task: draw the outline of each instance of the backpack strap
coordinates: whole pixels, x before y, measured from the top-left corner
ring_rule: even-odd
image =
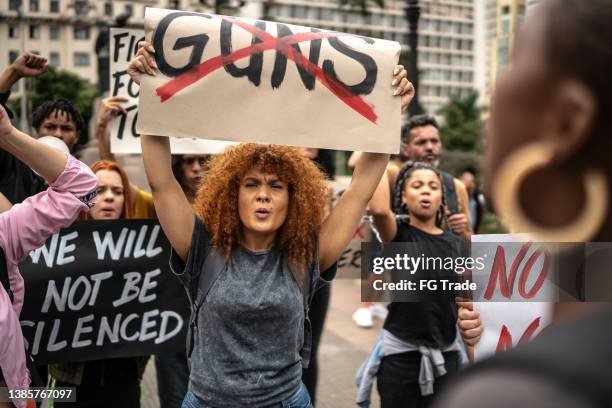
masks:
[[[4,252],[0,246],[0,283],[4,288],[8,295],[11,302],[11,304],[14,300],[14,296],[10,286],[10,283],[8,273],[8,269]]]
[[[210,290],[221,274],[226,268],[226,262],[223,253],[217,249],[213,249],[206,258],[203,267],[199,273],[193,277],[189,290],[191,294],[190,301],[192,310],[189,324],[187,340],[187,357],[190,358],[193,351],[197,329],[197,319],[201,305],[203,304]]]
[[[457,194],[453,176],[445,172],[441,172],[445,197],[447,206],[451,214],[455,214],[459,212]]]
[[[314,283],[310,267],[306,276],[305,274],[304,283],[302,288],[304,315],[304,340],[302,348],[300,351],[300,355],[302,359],[302,365],[303,369],[307,369],[310,361],[312,348],[312,327],[309,316],[309,309],[313,292],[312,287]]]

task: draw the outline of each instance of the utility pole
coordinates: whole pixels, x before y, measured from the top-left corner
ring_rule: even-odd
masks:
[[[19,126],[21,131],[29,134],[28,124],[27,95],[27,78],[23,77],[21,81],[20,87],[21,87],[20,110],[21,111],[20,118]],[[21,42],[21,55],[27,51],[26,46],[26,42],[27,26],[25,23],[25,11],[24,0],[19,0],[18,17],[19,22],[20,20]]]
[[[410,116],[416,115],[418,113],[419,105],[419,89],[418,56],[418,26],[421,10],[418,0],[408,0],[405,10],[405,15],[409,25],[408,43],[409,49],[409,57],[408,78],[413,84],[415,91],[415,95],[414,99],[409,106],[409,112]]]

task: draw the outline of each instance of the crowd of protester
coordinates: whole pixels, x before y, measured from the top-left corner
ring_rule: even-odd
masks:
[[[140,407],[143,374],[152,355],[78,361],[36,367],[25,347],[19,319],[26,289],[18,267],[30,251],[76,220],[157,219],[171,246],[170,269],[185,288],[192,314],[184,350],[154,355],[160,407],[313,407],[317,400],[318,354],[338,260],[366,213],[381,243],[418,243],[432,256],[451,259],[469,254],[471,237],[481,231],[486,202],[478,184],[486,179],[488,196],[510,227],[561,242],[609,241],[612,236],[609,196],[612,189],[610,161],[610,84],[605,73],[610,64],[612,3],[608,0],[577,1],[550,0],[528,19],[517,40],[512,67],[497,86],[488,133],[484,174],[469,166],[454,176],[438,169],[443,150],[438,121],[430,115],[409,117],[401,132],[401,150],[398,156],[356,152],[351,156],[352,182],[332,209],[327,181],[335,177],[334,151],[244,143],[215,154],[171,155],[168,137],[140,135],[147,186],[134,185],[110,149],[110,122],[125,112],[123,97],[101,99],[95,126],[99,160],[88,166],[74,157],[74,148],[87,124],[70,100],[45,101],[29,117],[34,134],[26,135],[10,123],[14,116],[7,105],[11,87],[22,78],[41,76],[47,68],[47,59],[31,53],[22,54],[0,76],[0,387],[22,389],[31,386],[76,387],[77,402],[55,402],[55,407]],[[553,328],[529,344],[475,364],[474,349],[485,329],[473,304],[465,298],[413,302],[363,303],[352,316],[358,326],[371,329],[375,316],[385,320],[377,340],[357,374],[356,404],[368,408],[375,381],[382,408],[559,406],[580,408],[609,406],[612,396],[609,384],[612,332],[610,308],[581,303],[555,304]],[[153,47],[143,42],[127,70],[135,83],[155,71]],[[415,93],[400,65],[390,74],[405,111]],[[29,406],[26,398],[0,403],[0,408]],[[441,271],[427,271],[432,278]]]

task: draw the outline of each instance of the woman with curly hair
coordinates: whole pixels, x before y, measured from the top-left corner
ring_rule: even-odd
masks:
[[[303,360],[307,360],[307,349],[301,353],[308,327],[308,309],[302,288],[313,287],[319,279],[332,279],[335,273],[335,263],[350,240],[388,162],[388,154],[365,153],[355,171],[352,183],[329,216],[325,217],[327,190],[322,172],[295,148],[271,145],[243,144],[229,149],[211,160],[196,201],[196,217],[172,173],[168,138],[143,135],[141,141],[144,163],[160,222],[176,254],[172,259],[172,267],[193,295],[203,301],[202,307],[192,311],[193,348],[188,349],[191,366],[189,390],[183,402],[183,407],[312,407],[309,396],[301,380]],[[139,83],[141,73],[154,74],[153,47],[143,42],[137,55],[128,68],[135,82]],[[402,95],[402,108],[406,109],[415,91],[406,78],[406,71],[398,65],[394,72],[395,95]],[[214,284],[207,288],[202,284],[215,273],[214,261],[220,254],[224,262]]]

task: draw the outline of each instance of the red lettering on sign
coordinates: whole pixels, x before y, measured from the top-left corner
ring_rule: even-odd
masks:
[[[496,353],[502,352],[507,350],[513,347],[513,338],[506,325],[502,325],[500,335],[496,349]],[[519,344],[525,343],[530,341],[533,335],[540,325],[541,317],[538,317],[528,326],[519,340]]]
[[[512,264],[509,275],[506,275],[506,262],[504,249],[501,245],[497,247],[495,256],[484,298],[488,300],[492,298],[496,288],[496,283],[499,282],[499,287],[501,295],[507,299],[512,298],[515,279],[518,272],[518,269],[532,243],[529,242],[522,245]],[[519,294],[525,299],[531,299],[536,295],[542,286],[548,274],[550,267],[550,254],[539,249],[532,254],[523,268],[519,280]],[[530,291],[527,291],[525,286],[533,265],[542,253],[544,256],[544,262],[538,278]]]
[[[306,58],[291,47],[292,44],[319,39],[336,37],[344,34],[340,33],[324,32],[315,33],[311,32],[294,34],[286,37],[278,38],[255,26],[239,20],[231,19],[232,23],[239,26],[252,34],[263,42],[240,49],[228,56],[218,56],[205,61],[156,89],[156,92],[162,103],[169,99],[178,92],[203,78],[212,72],[226,65],[256,53],[274,49],[283,54],[290,60],[301,66],[310,73],[314,75],[319,82],[326,87],[339,99],[358,113],[373,123],[377,122],[378,118],[373,108],[360,97],[354,93],[338,80],[329,76],[319,67],[313,64]]]

